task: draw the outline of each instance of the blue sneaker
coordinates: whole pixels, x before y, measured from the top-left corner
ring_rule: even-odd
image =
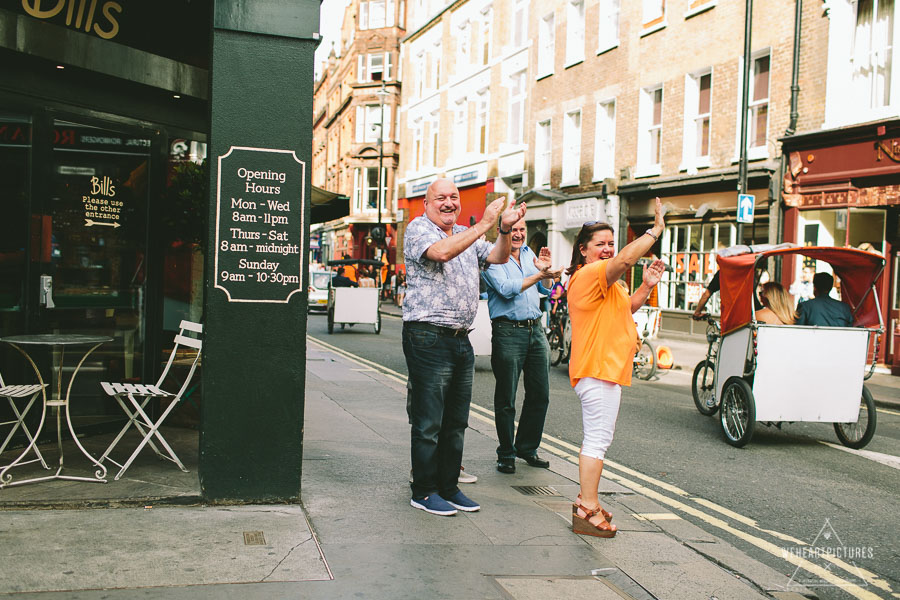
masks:
[[[442,498],[437,493],[433,493],[421,499],[412,498],[410,504],[415,508],[423,510],[429,513],[444,516],[451,516],[457,513],[456,508]],[[470,509],[462,509],[465,510],[472,510]]]
[[[480,505],[465,496],[460,490],[456,494],[446,499],[446,502],[453,507],[464,512],[474,512],[480,510]]]

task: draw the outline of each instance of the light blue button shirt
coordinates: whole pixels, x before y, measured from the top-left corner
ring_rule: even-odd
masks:
[[[540,272],[534,265],[535,253],[525,244],[520,250],[518,263],[511,257],[505,264],[494,264],[481,274],[487,286],[489,315],[492,320],[501,317],[518,321],[541,317],[541,294],[549,293],[540,282],[521,292],[524,278]]]

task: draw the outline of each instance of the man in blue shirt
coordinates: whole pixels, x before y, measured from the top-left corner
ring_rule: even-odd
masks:
[[[508,475],[515,472],[515,457],[521,457],[532,467],[549,468],[549,462],[536,455],[542,436],[545,417],[549,403],[549,345],[541,323],[540,293],[550,293],[539,283],[543,280],[551,279],[560,274],[561,270],[551,271],[550,251],[546,248],[541,249],[539,258],[526,244],[526,225],[523,219],[511,226],[511,232],[500,230],[501,235],[510,233],[511,248],[509,261],[503,264],[493,264],[482,276],[487,286],[488,306],[492,324],[492,348],[491,363],[496,382],[494,398],[495,423],[499,441],[497,470]],[[515,430],[515,401],[519,378],[524,371],[525,395],[517,433]]]
[[[853,317],[850,307],[846,304],[829,296],[835,280],[832,275],[826,272],[814,274],[813,281],[813,292],[814,298],[804,302],[800,302],[797,308],[798,316],[795,325],[801,325],[848,327],[852,325]]]

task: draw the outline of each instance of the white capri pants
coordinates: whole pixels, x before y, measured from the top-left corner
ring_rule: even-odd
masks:
[[[620,403],[621,391],[621,385],[610,382],[587,377],[579,380],[574,389],[582,404],[583,426],[584,441],[581,450],[582,455],[602,460],[613,438]]]

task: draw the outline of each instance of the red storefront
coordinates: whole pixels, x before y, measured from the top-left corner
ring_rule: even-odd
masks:
[[[880,344],[879,360],[891,366],[893,374],[900,374],[900,243],[897,218],[900,212],[900,118],[836,129],[804,133],[782,139],[786,168],[782,195],[785,205],[782,240],[801,244],[861,247],[884,255],[887,265],[878,285],[878,297],[886,330]],[[797,261],[783,264],[783,280],[798,289],[818,266]]]

